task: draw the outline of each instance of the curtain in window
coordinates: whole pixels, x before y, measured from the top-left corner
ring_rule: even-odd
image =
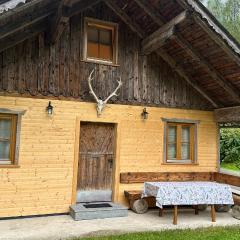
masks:
[[[168,131],[168,159],[176,159],[177,151],[177,127],[175,126],[169,126]]]
[[[11,129],[11,120],[7,119],[0,119],[0,160],[9,160],[10,158],[10,147]]]
[[[183,128],[182,126],[182,130],[181,133],[182,131],[181,142],[181,159],[186,160],[190,159],[190,127],[188,126],[184,126]]]

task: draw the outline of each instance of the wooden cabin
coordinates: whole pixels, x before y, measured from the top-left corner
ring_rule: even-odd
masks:
[[[8,217],[62,213],[69,212],[69,207],[76,202],[111,201],[127,205],[123,190],[141,189],[146,175],[152,177],[162,174],[168,179],[171,172],[177,180],[191,177],[205,179],[218,170],[219,153],[218,144],[218,122],[239,122],[240,84],[240,45],[197,0],[108,0],[104,1],[94,0],[0,0],[0,217]],[[97,115],[96,100],[104,108]]]

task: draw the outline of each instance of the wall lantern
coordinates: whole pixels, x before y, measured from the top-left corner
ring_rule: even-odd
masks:
[[[52,115],[53,113],[53,106],[51,105],[51,101],[49,101],[49,103],[47,107],[46,106],[46,111],[48,115]]]
[[[141,114],[143,120],[149,119],[148,118],[149,113],[147,112],[146,108],[144,108]]]

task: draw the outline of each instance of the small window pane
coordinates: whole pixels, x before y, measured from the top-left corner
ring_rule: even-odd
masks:
[[[10,145],[9,141],[0,141],[0,161],[3,160],[10,160]]]
[[[112,32],[111,30],[107,30],[103,29],[104,30],[100,30],[100,41],[99,39],[100,44],[111,45],[112,45]]]
[[[176,136],[177,131],[177,127],[175,126],[169,126],[168,129],[168,142],[171,143],[169,142],[174,142],[175,144],[176,140],[176,138],[177,134]]]
[[[98,51],[99,47],[98,49],[99,45],[97,44],[88,42],[87,50],[88,54],[87,52],[88,57],[93,58],[99,58],[99,53],[98,55],[99,49]]]
[[[188,143],[183,143],[181,149],[181,159],[184,160],[189,160],[190,158],[190,144]]]
[[[188,126],[183,126],[182,129],[182,142],[190,142],[190,127]]]
[[[112,50],[111,46],[104,45],[100,45],[99,48],[99,58],[106,60],[112,60],[113,56],[112,58]]]
[[[88,41],[92,42],[97,43],[99,42],[98,35],[98,30],[97,28],[89,27],[88,28],[88,34],[87,38],[88,36]]]
[[[11,120],[9,119],[0,119],[0,139],[9,139],[11,134]]]
[[[176,159],[176,144],[168,144],[168,157],[169,161],[171,159]]]

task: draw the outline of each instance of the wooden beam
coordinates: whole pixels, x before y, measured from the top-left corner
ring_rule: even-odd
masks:
[[[142,41],[142,52],[145,54],[149,54],[154,51],[155,51],[160,48],[167,39],[172,37],[175,32],[175,27],[187,19],[189,15],[187,11],[185,11],[180,14],[167,23],[161,27],[156,31]]]
[[[215,109],[215,115],[216,121],[221,123],[234,122],[240,122],[240,106],[236,106],[238,107],[231,107],[225,108]]]
[[[71,7],[71,0],[61,0],[59,4],[57,12],[52,20],[50,25],[50,29],[47,33],[46,41],[50,44],[53,44],[58,41],[62,34],[65,28],[69,21],[69,17],[64,14],[69,10],[65,10],[65,8],[67,8]]]
[[[41,21],[51,15],[52,15],[56,7],[56,1],[53,1],[53,3],[40,0],[38,0],[25,4],[21,7],[14,9],[14,11],[10,11],[11,15],[7,13],[0,16],[0,40],[5,38],[16,32],[40,21]]]
[[[147,3],[147,1],[145,0],[135,0],[135,1],[149,16],[160,26],[164,24],[165,22],[164,18],[162,16],[151,4]]]
[[[39,22],[35,23],[29,27],[26,28],[20,31],[16,32],[7,38],[0,40],[0,52],[1,52],[22,42],[25,40],[30,38],[46,30],[46,27],[48,23],[47,20],[46,20]]]
[[[142,54],[146,54],[147,55],[155,51],[160,48],[165,44],[167,40],[169,40],[174,37],[175,31],[175,26],[173,26],[166,30],[161,28],[142,41],[142,48],[141,50]]]
[[[239,103],[240,103],[240,98],[239,91],[235,90],[235,88],[226,80],[224,78],[214,67],[212,67],[211,63],[208,62],[197,50],[193,48],[191,44],[178,33],[176,33],[175,41],[185,50],[187,51],[187,53],[203,67],[207,70],[208,74],[228,93],[230,94],[233,99],[234,100]]]
[[[188,75],[182,67],[178,65],[176,61],[169,55],[163,51],[158,49],[157,54],[163,58],[163,60],[167,62],[173,69],[174,70],[182,77],[186,80],[186,82],[190,85],[197,91],[206,99],[216,108],[220,107],[219,106],[217,102],[216,104],[216,101],[212,99],[206,91],[200,87],[196,81],[192,80],[191,81],[191,76]]]
[[[50,30],[48,31],[46,40],[48,44],[53,44],[58,41],[62,34],[65,28],[69,21],[70,17],[84,11],[85,10],[95,5],[101,1],[99,0],[91,0],[93,1],[83,0],[76,1],[72,4],[72,0],[62,0],[59,4],[58,10],[50,25]]]
[[[125,184],[140,183],[148,182],[163,181],[210,181],[214,181],[214,174],[210,172],[196,172],[192,173],[188,172],[127,172],[125,173],[121,173],[120,176],[120,182]]]
[[[137,33],[139,37],[143,39],[145,36],[145,34],[136,22],[131,18],[112,0],[108,0],[104,1],[106,5],[114,11],[116,15],[118,15],[120,19],[124,22],[129,26],[131,30]]]
[[[88,8],[89,8],[99,3],[102,0],[78,0],[80,1],[76,1],[71,5],[71,9],[70,7],[69,10],[64,14],[70,18],[71,17],[74,15],[78,14],[78,13],[82,12]]]

